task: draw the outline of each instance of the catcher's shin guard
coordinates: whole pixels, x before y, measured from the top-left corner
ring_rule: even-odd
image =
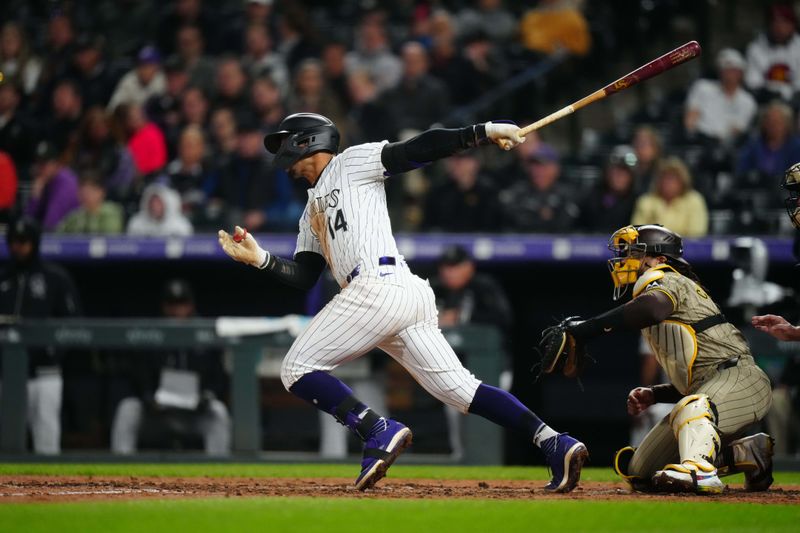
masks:
[[[631,446],[627,446],[615,452],[614,463],[614,470],[629,486],[633,491],[642,492],[652,492],[652,487],[651,480],[643,478],[630,474],[630,462],[637,448]]]
[[[724,465],[719,468],[719,476],[725,476],[743,472],[745,478],[744,487],[746,491],[754,492],[767,491],[773,482],[772,470],[773,466],[773,454],[774,438],[763,432],[733,441],[723,449],[722,454]]]
[[[702,394],[686,396],[673,408],[670,418],[670,424],[677,440],[681,464],[668,464],[654,475],[653,482],[657,489],[673,492],[719,493],[723,491],[725,486],[718,477],[715,464],[715,459],[720,449],[720,440],[715,424],[715,414],[707,395]]]

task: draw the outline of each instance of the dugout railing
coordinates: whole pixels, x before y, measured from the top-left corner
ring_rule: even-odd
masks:
[[[252,458],[270,459],[261,450],[261,410],[257,368],[264,358],[285,353],[294,338],[286,331],[232,335],[221,333],[216,319],[169,320],[165,319],[78,319],[18,320],[0,324],[3,371],[0,395],[0,453],[15,460],[35,457],[26,447],[27,380],[28,376],[28,349],[42,347],[62,349],[109,349],[147,351],[182,348],[224,348],[232,355],[231,388],[230,396],[232,420],[233,460]],[[445,330],[445,334],[452,346],[468,360],[470,369],[480,379],[489,384],[498,385],[505,363],[500,335],[495,328],[484,326],[467,326]],[[464,421],[464,456],[462,462],[468,464],[503,464],[502,430],[480,417],[466,417]],[[303,460],[314,460],[316,456],[308,454]],[[447,462],[446,456],[441,456],[442,462]]]

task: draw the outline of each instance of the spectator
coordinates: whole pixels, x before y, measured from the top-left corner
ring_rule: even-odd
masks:
[[[247,85],[248,81],[247,77],[239,61],[233,57],[229,57],[221,60],[218,64],[216,74],[216,93],[214,101],[214,107],[228,107],[232,109],[236,115],[238,119],[249,116],[250,111]]]
[[[459,57],[454,23],[451,15],[445,9],[437,9],[430,15],[430,36],[431,44],[430,48],[431,64],[430,70],[433,75],[443,80],[450,89],[450,94],[457,103],[459,96],[452,91],[453,84],[450,80],[456,77],[452,72]]]
[[[205,201],[204,187],[211,178],[206,148],[205,134],[201,128],[196,125],[189,125],[183,130],[179,139],[177,157],[166,166],[166,173],[169,178],[170,186],[180,194],[183,213],[193,219],[196,211]]]
[[[632,144],[636,158],[636,164],[634,168],[635,180],[635,188],[637,192],[641,194],[650,190],[654,177],[662,156],[663,146],[663,141],[661,136],[655,129],[650,126],[645,125],[637,128],[632,139]]]
[[[484,33],[493,41],[497,43],[507,43],[513,39],[517,31],[517,19],[503,6],[503,0],[474,0],[474,7],[470,7],[460,10],[457,21],[460,35],[467,35],[479,32]]]
[[[793,131],[793,114],[791,108],[786,104],[780,101],[773,101],[762,110],[760,121],[760,133],[754,137],[740,150],[736,169],[736,173],[740,180],[742,185],[761,187],[772,189],[778,178],[783,175],[784,171],[796,162],[800,161],[800,141]]]
[[[248,72],[251,79],[262,77],[268,77],[279,87],[282,92],[286,92],[289,87],[289,76],[283,58],[273,50],[273,43],[267,28],[262,24],[254,24],[247,27],[245,38],[245,53],[242,61],[244,69]]]
[[[140,203],[140,210],[129,220],[126,234],[136,236],[169,237],[182,237],[191,235],[193,231],[191,223],[181,212],[180,197],[177,192],[162,183],[155,182],[149,185],[144,189]]]
[[[297,3],[290,3],[284,6],[283,12],[279,20],[278,28],[280,37],[277,51],[282,56],[291,75],[296,69],[300,63],[309,58],[315,58],[319,56],[317,48],[311,35],[312,31],[309,20],[308,13]]]
[[[6,79],[18,84],[26,95],[31,95],[36,88],[42,71],[42,62],[32,53],[22,28],[18,23],[10,21],[5,23],[0,31],[0,70]]]
[[[349,100],[353,103],[347,117],[345,130],[347,134],[344,145],[350,146],[367,142],[396,139],[393,120],[389,120],[390,112],[386,103],[378,94],[377,87],[367,71],[355,71],[348,75]]]
[[[726,48],[717,55],[717,64],[720,81],[701,79],[694,83],[688,94],[684,119],[685,129],[690,136],[696,134],[730,146],[747,130],[757,111],[757,105],[754,98],[741,86],[744,66],[744,59],[739,52],[734,49]]]
[[[18,177],[15,165],[9,154],[0,151],[0,224],[8,223],[9,217],[16,204],[16,198],[18,187]]]
[[[328,117],[333,121],[342,122],[343,111],[338,105],[338,100],[325,85],[325,80],[323,75],[321,63],[315,59],[307,59],[298,66],[295,76],[294,87],[287,101],[288,112],[292,113],[301,112],[309,112],[321,114]]]
[[[243,12],[239,12],[223,27],[222,47],[226,52],[239,54],[244,52],[245,42],[246,28],[252,25],[258,25],[266,27],[270,34],[274,34],[275,24],[275,18],[273,15],[273,0],[246,0]]]
[[[237,126],[235,117],[232,111],[228,108],[219,108],[212,112],[211,119],[211,142],[213,158],[219,168],[227,165],[237,148]]]
[[[0,81],[0,150],[10,154],[21,176],[27,176],[27,170],[33,156],[34,138],[34,132],[28,121],[20,111],[21,89],[14,81]]]
[[[140,0],[100,0],[93,3],[92,16],[95,31],[104,35],[106,39],[104,48],[109,58],[128,57],[134,56],[142,42],[151,42],[155,37],[155,30],[161,5],[156,2],[144,2]]]
[[[172,57],[165,64],[166,89],[164,93],[150,97],[145,106],[146,114],[164,133],[168,146],[169,153],[174,155],[174,150],[181,127],[182,99],[189,83],[189,77],[185,67],[180,59]]]
[[[111,119],[102,107],[93,107],[86,112],[74,141],[67,152],[69,164],[80,173],[89,170],[96,171],[102,180],[103,186],[110,198],[118,201],[125,199],[136,175],[136,167],[131,153],[128,149],[112,130]]]
[[[110,111],[122,104],[144,105],[149,98],[158,95],[163,94],[166,89],[166,80],[164,74],[161,70],[161,57],[157,49],[149,45],[142,48],[137,55],[137,66],[123,76],[116,87],[108,105]]]
[[[38,82],[39,87],[50,87],[55,81],[64,77],[70,64],[73,53],[75,35],[72,21],[66,13],[60,10],[55,12],[48,21],[47,32],[47,43],[41,75]],[[49,96],[49,91],[45,90],[45,94]]]
[[[203,42],[213,44],[208,48],[214,51],[216,42],[215,28],[217,24],[207,11],[203,9],[202,0],[178,0],[173,2],[165,16],[161,20],[157,28],[158,46],[165,54],[170,55],[175,51],[175,29],[187,26],[194,26],[199,29]]]
[[[40,259],[41,226],[32,218],[22,217],[12,222],[6,235],[9,256],[9,260],[0,276],[0,315],[29,319],[59,318],[77,316],[80,311],[78,295],[74,284],[68,273],[56,265]],[[61,452],[61,415],[63,380],[60,366],[61,354],[52,347],[28,349],[29,376],[27,385],[28,421],[32,435],[33,447],[35,453],[53,455]]]
[[[463,247],[456,245],[446,248],[439,260],[438,275],[430,283],[434,292],[439,315],[439,326],[445,328],[473,324],[481,324],[495,326],[503,336],[511,328],[512,316],[511,306],[503,290],[497,282],[487,275],[477,273],[475,263]],[[459,461],[463,456],[463,445],[461,441],[461,415],[458,410],[447,405],[445,409],[452,457]],[[511,383],[511,372],[504,371],[501,377],[501,387],[509,391]]]
[[[167,150],[164,136],[160,129],[152,122],[148,121],[144,114],[141,106],[137,104],[119,106],[115,112],[115,116],[122,125],[123,134],[127,141],[127,147],[131,154],[138,173],[144,177],[162,169],[167,160]]]
[[[142,355],[135,358],[136,363],[131,376],[136,395],[125,398],[118,405],[113,423],[111,438],[112,453],[128,455],[136,452],[141,434],[146,433],[146,426],[157,426],[157,434],[176,433],[202,436],[206,454],[218,457],[229,455],[231,450],[231,422],[227,407],[221,400],[226,396],[228,386],[220,350],[190,348]],[[178,321],[184,321],[197,316],[192,288],[184,280],[171,280],[164,287],[161,298],[162,316]]]
[[[204,46],[203,37],[200,28],[194,25],[181,26],[177,33],[177,54],[173,57],[181,62],[188,74],[189,85],[201,88],[207,95],[212,91],[215,68],[214,61],[204,55]]]
[[[265,133],[270,133],[277,130],[279,123],[287,114],[283,104],[281,91],[277,84],[269,77],[260,77],[255,79],[251,87],[252,103],[252,109],[258,122],[259,128]]]
[[[226,166],[219,169],[216,181],[211,184],[210,195],[213,199],[211,209],[226,209],[230,224],[239,224],[254,232],[264,228],[267,224],[267,210],[270,205],[277,206],[289,203],[284,195],[283,199],[277,189],[279,172],[272,168],[263,153],[263,135],[251,121],[240,124],[238,133],[237,150]]]
[[[749,89],[754,92],[762,103],[778,96],[787,102],[793,100],[800,86],[800,36],[796,35],[797,23],[793,5],[789,3],[772,4],[767,8],[768,20],[768,28],[766,33],[760,35],[748,45],[746,54],[747,64],[745,75],[745,82]]]
[[[322,48],[321,57],[325,81],[326,84],[337,98],[342,109],[349,109],[350,99],[348,84],[348,74],[346,68],[346,63],[347,47],[342,41],[330,41]]]
[[[407,42],[402,49],[403,73],[398,85],[386,91],[383,96],[390,110],[391,116],[398,131],[409,130],[423,131],[429,128],[436,122],[442,119],[448,111],[449,106],[447,88],[437,79],[428,74],[428,55],[422,45],[416,42]]]
[[[35,161],[32,172],[33,180],[31,194],[25,212],[39,222],[46,231],[54,231],[63,218],[79,206],[77,177],[72,169],[62,163],[54,146],[46,141],[42,141],[36,146]]]
[[[69,77],[73,79],[78,87],[84,107],[88,108],[94,106],[105,106],[109,100],[118,80],[118,76],[103,56],[103,38],[83,33],[76,41],[72,67]]]
[[[702,196],[692,188],[691,177],[685,164],[677,157],[668,157],[663,160],[658,168],[651,192],[642,196],[637,200],[632,218],[632,225],[661,224],[685,237],[702,237],[708,233],[708,213],[705,201]]]
[[[485,183],[484,178],[481,174],[481,163],[472,152],[461,152],[445,160],[447,178],[443,183],[433,188],[427,196],[424,215],[424,226],[427,230],[450,232],[488,232],[497,230],[500,216],[494,189]]]
[[[446,72],[442,72],[443,80],[448,86],[451,94],[458,105],[466,105],[470,103],[491,91],[506,79],[508,70],[504,56],[489,38],[487,34],[479,31],[462,37],[462,53],[451,62]],[[493,111],[502,115],[505,111],[501,112],[493,108]]]
[[[48,138],[52,143],[60,155],[74,142],[77,135],[83,112],[83,106],[81,96],[77,85],[69,79],[57,82],[52,98],[52,116],[49,120],[46,129]]]
[[[391,52],[390,45],[383,22],[368,17],[359,25],[357,32],[355,50],[348,53],[345,60],[347,69],[350,73],[355,70],[365,70],[370,73],[378,88],[379,92],[395,87],[399,82],[402,75],[403,67],[401,61]]]
[[[119,234],[123,232],[124,225],[122,207],[106,200],[106,191],[103,184],[103,179],[97,172],[87,171],[81,175],[79,193],[80,207],[68,215],[57,228],[59,233],[82,234]]]
[[[580,211],[580,226],[582,230],[591,233],[609,234],[629,224],[633,211],[636,199],[634,174],[635,156],[630,146],[619,146],[614,149],[605,167],[602,180],[596,186],[583,200]]]
[[[581,12],[569,0],[541,0],[535,8],[529,10],[524,14],[520,23],[520,37],[523,44],[529,50],[549,55],[559,50],[564,49],[572,55],[583,56],[588,53],[591,45],[591,38],[587,21]]]
[[[561,170],[558,153],[551,145],[542,143],[526,159],[525,179],[500,192],[500,201],[506,221],[504,226],[512,231],[521,232],[552,233],[563,233],[572,229],[579,215],[578,207],[573,199],[575,195],[574,191],[558,182]]]
[[[184,92],[181,104],[181,123],[182,129],[190,125],[194,125],[203,129],[206,127],[208,119],[209,105],[208,99],[201,89],[196,87],[190,87]]]

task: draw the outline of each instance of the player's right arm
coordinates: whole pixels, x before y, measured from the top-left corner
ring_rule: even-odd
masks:
[[[474,147],[494,143],[507,151],[525,141],[525,137],[519,134],[520,128],[514,124],[486,122],[462,128],[454,129],[439,128],[428,130],[408,140],[384,145],[381,154],[381,161],[389,176],[422,167],[432,162]]]
[[[243,228],[236,225],[233,236],[222,230],[218,231],[219,241],[226,254],[235,260],[255,267],[264,270],[284,284],[303,290],[308,290],[314,286],[325,267],[326,263],[324,257],[318,253],[308,250],[299,250],[295,253],[294,260],[285,259],[271,254],[259,246],[255,238]]]
[[[780,316],[768,314],[769,315],[754,316],[751,321],[753,326],[757,329],[766,333],[780,340],[789,341],[800,341],[800,327],[793,326],[784,318]]]

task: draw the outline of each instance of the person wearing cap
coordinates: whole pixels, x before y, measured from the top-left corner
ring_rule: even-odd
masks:
[[[120,104],[131,104],[144,105],[149,98],[165,93],[166,87],[166,79],[161,67],[161,56],[157,48],[151,45],[147,45],[140,49],[136,57],[136,67],[125,74],[118,83],[112,95],[108,105],[109,111],[113,111]]]
[[[482,324],[496,327],[502,337],[509,333],[513,318],[511,307],[502,287],[490,276],[477,272],[475,263],[467,250],[458,244],[446,247],[439,259],[438,274],[431,281],[431,287],[434,292],[439,315],[439,326],[445,328],[462,326],[472,324]],[[463,455],[463,444],[461,440],[461,417],[459,412],[451,406],[445,406],[451,452],[454,459],[460,459]],[[506,370],[501,377],[501,388],[509,391],[511,383],[511,374]]]
[[[708,210],[703,196],[693,188],[689,170],[683,162],[676,157],[667,157],[660,163],[650,192],[637,199],[631,221],[632,225],[657,224],[665,226],[685,237],[702,237],[708,233]]]
[[[94,106],[105,106],[113,92],[119,77],[118,69],[114,69],[109,62],[105,60],[103,52],[104,39],[99,36],[84,33],[80,35],[76,41],[71,70],[68,75],[78,86],[84,106],[88,108]]]
[[[490,232],[498,230],[501,217],[495,191],[486,181],[481,171],[481,163],[474,153],[464,152],[454,155],[444,161],[447,176],[444,182],[433,187],[427,195],[424,212],[423,226],[426,230],[450,232]]]
[[[40,258],[41,226],[36,220],[29,217],[21,217],[11,222],[6,237],[9,258],[0,274],[0,315],[26,319],[60,318],[80,315],[79,297],[74,282],[66,271],[54,264]],[[61,425],[60,420],[63,384],[60,363],[62,353],[51,347],[28,349],[29,362],[28,397],[28,422],[30,426],[34,451],[40,454],[58,454],[60,450]]]
[[[42,141],[36,146],[35,155],[35,162],[32,169],[32,185],[30,198],[24,212],[36,219],[42,226],[45,231],[54,231],[67,214],[79,207],[78,190],[78,181],[75,172],[60,161],[58,152],[54,146],[46,141]]]
[[[111,429],[111,449],[114,454],[129,455],[137,451],[140,439],[155,436],[158,444],[163,445],[163,434],[201,436],[206,454],[218,457],[229,455],[231,450],[231,422],[227,406],[222,401],[227,395],[229,386],[219,349],[184,348],[157,352],[131,354],[128,360],[131,366],[129,374],[131,387],[135,394],[122,399],[117,407]],[[161,295],[161,316],[176,321],[183,321],[197,316],[194,294],[191,286],[186,280],[172,279],[164,285]]]
[[[768,25],[767,31],[755,38],[747,47],[746,56],[745,82],[748,88],[755,93],[759,102],[765,102],[777,97],[789,102],[795,98],[800,86],[800,37],[797,33],[797,20],[793,3],[770,3],[765,9]]]
[[[602,177],[583,199],[580,205],[579,227],[583,231],[589,233],[607,233],[625,225],[630,221],[636,199],[636,183],[634,173],[636,158],[633,148],[627,145],[621,145],[614,148],[606,163]]]
[[[734,143],[749,127],[758,110],[754,97],[742,87],[742,81],[745,62],[741,54],[735,49],[727,48],[720,51],[717,57],[717,66],[720,80],[699,79],[694,83],[688,94],[684,119],[684,124],[687,134],[703,136],[728,145]]]
[[[525,177],[501,192],[499,197],[505,219],[504,224],[505,229],[516,232],[555,233],[565,233],[573,228],[579,215],[579,209],[576,202],[576,192],[569,187],[559,182],[561,169],[559,154],[551,144],[540,143],[534,151],[530,152],[525,161]]]

